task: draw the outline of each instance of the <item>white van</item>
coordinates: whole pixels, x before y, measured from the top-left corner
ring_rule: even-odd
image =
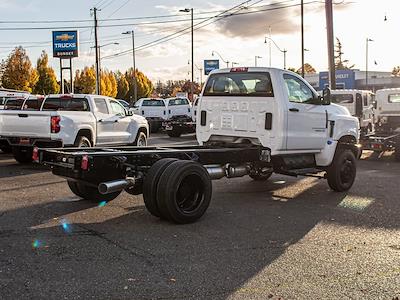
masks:
[[[374,131],[374,106],[375,96],[373,92],[366,90],[343,89],[341,90],[331,90],[331,99],[332,103],[335,103],[345,107],[348,109],[352,116],[358,117],[360,122],[360,128],[362,133],[368,133]]]
[[[394,130],[400,130],[400,88],[393,88],[391,89],[382,89],[376,91],[376,113],[377,125],[380,127],[389,127],[387,128],[389,131]]]
[[[143,116],[146,118],[149,124],[151,132],[156,132],[162,127],[162,122],[168,119],[167,108],[164,99],[158,98],[142,98],[137,101],[133,106],[132,110],[135,114]]]

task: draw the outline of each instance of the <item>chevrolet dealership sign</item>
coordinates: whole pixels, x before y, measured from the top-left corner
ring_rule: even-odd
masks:
[[[78,31],[53,31],[53,57],[62,58],[69,58],[78,57]]]

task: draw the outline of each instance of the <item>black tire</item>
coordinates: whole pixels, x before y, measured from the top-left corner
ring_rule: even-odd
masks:
[[[207,171],[203,166],[196,162],[190,161],[176,161],[167,167],[161,176],[157,188],[157,202],[159,210],[162,216],[172,222],[180,224],[193,223],[203,216],[210,203],[212,195],[212,185],[210,177]]]
[[[86,200],[98,203],[104,201],[108,202],[113,200],[119,196],[122,191],[120,191],[104,195],[99,192],[97,187],[94,187],[78,182],[76,186],[77,186],[77,190],[79,193],[78,197],[79,196]]]
[[[32,160],[33,149],[29,147],[20,147],[16,146],[18,147],[12,147],[12,152],[15,159],[18,163],[23,164],[27,164],[32,163],[33,159]]]
[[[145,133],[143,132],[139,132],[137,137],[135,141],[135,146],[142,147],[148,146],[147,145],[147,137]]]
[[[160,130],[161,126],[159,123],[149,123],[150,131],[152,133],[156,133]]]
[[[157,201],[157,187],[160,177],[165,170],[169,165],[178,159],[167,158],[159,160],[154,164],[152,166],[149,170],[144,179],[143,186],[143,197],[145,205],[147,209],[152,215],[157,217],[161,217],[160,210],[159,212]]]
[[[266,181],[272,176],[273,172],[271,170],[270,172],[266,172],[262,173],[260,172],[256,174],[250,174],[249,177],[253,179],[255,181]]]
[[[10,146],[1,146],[0,149],[3,153],[12,153],[12,147]]]
[[[174,127],[172,130],[168,130],[167,133],[169,137],[180,137],[182,134],[182,130],[179,128]]]
[[[340,148],[336,150],[333,162],[327,171],[327,175],[328,183],[331,189],[338,192],[343,192],[349,190],[352,186],[354,182],[356,175],[356,158],[353,152],[350,149]]]
[[[74,146],[78,148],[87,148],[92,146],[91,142],[90,141],[87,137],[83,136],[78,136],[75,141]]]
[[[77,196],[83,198],[84,198],[84,196],[80,191],[78,185],[78,183],[74,181],[68,180],[67,179],[67,183],[69,187],[72,192],[73,193]]]

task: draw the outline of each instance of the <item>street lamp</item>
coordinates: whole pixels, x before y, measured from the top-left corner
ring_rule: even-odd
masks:
[[[227,64],[227,68],[229,68],[229,61],[225,60],[224,59],[219,52],[215,51],[212,51],[212,56],[216,56],[213,54],[217,54],[223,62]]]
[[[365,83],[366,90],[368,87],[368,46],[369,42],[373,42],[373,40],[369,38],[366,38],[366,79],[365,81],[366,85]]]
[[[119,45],[119,43],[117,42],[111,42],[106,44],[97,46],[98,50],[97,48],[96,50],[98,54],[98,65],[100,76],[101,78],[101,48],[111,45]],[[100,96],[101,94],[101,79],[97,79],[99,80],[98,88],[98,92]],[[96,46],[94,46],[90,48],[96,48]]]
[[[136,72],[136,66],[135,47],[135,35],[134,30],[130,30],[132,31],[127,31],[122,33],[123,35],[127,35],[130,34],[132,38],[132,47],[133,71],[133,86],[134,90],[133,101],[136,102],[137,100],[137,91]]]
[[[193,8],[187,8],[179,10],[179,12],[189,13],[190,11],[191,15],[191,99],[193,102],[194,98],[194,25],[193,23],[194,19]]]
[[[239,63],[235,62],[231,62],[231,63],[233,69],[234,65],[239,65]]]
[[[197,66],[197,64],[195,64],[196,68],[200,71],[200,86],[202,86],[202,80],[203,68]]]
[[[285,49],[282,50],[276,43],[273,39],[269,37],[265,37],[265,44],[268,44],[267,39],[273,42],[273,43],[278,50],[283,53],[284,59],[284,68],[286,71],[286,58],[287,50]]]
[[[262,58],[261,56],[255,56],[255,67],[257,67],[257,59]]]

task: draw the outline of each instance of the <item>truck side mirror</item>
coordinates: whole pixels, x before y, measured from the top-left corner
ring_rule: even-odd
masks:
[[[133,116],[133,112],[129,110],[126,111],[126,116]]]
[[[329,87],[325,87],[323,90],[322,95],[322,105],[330,105],[331,103],[331,91]]]
[[[358,117],[362,117],[363,113],[363,105],[362,98],[360,94],[357,94],[356,96],[356,100],[355,115]]]

